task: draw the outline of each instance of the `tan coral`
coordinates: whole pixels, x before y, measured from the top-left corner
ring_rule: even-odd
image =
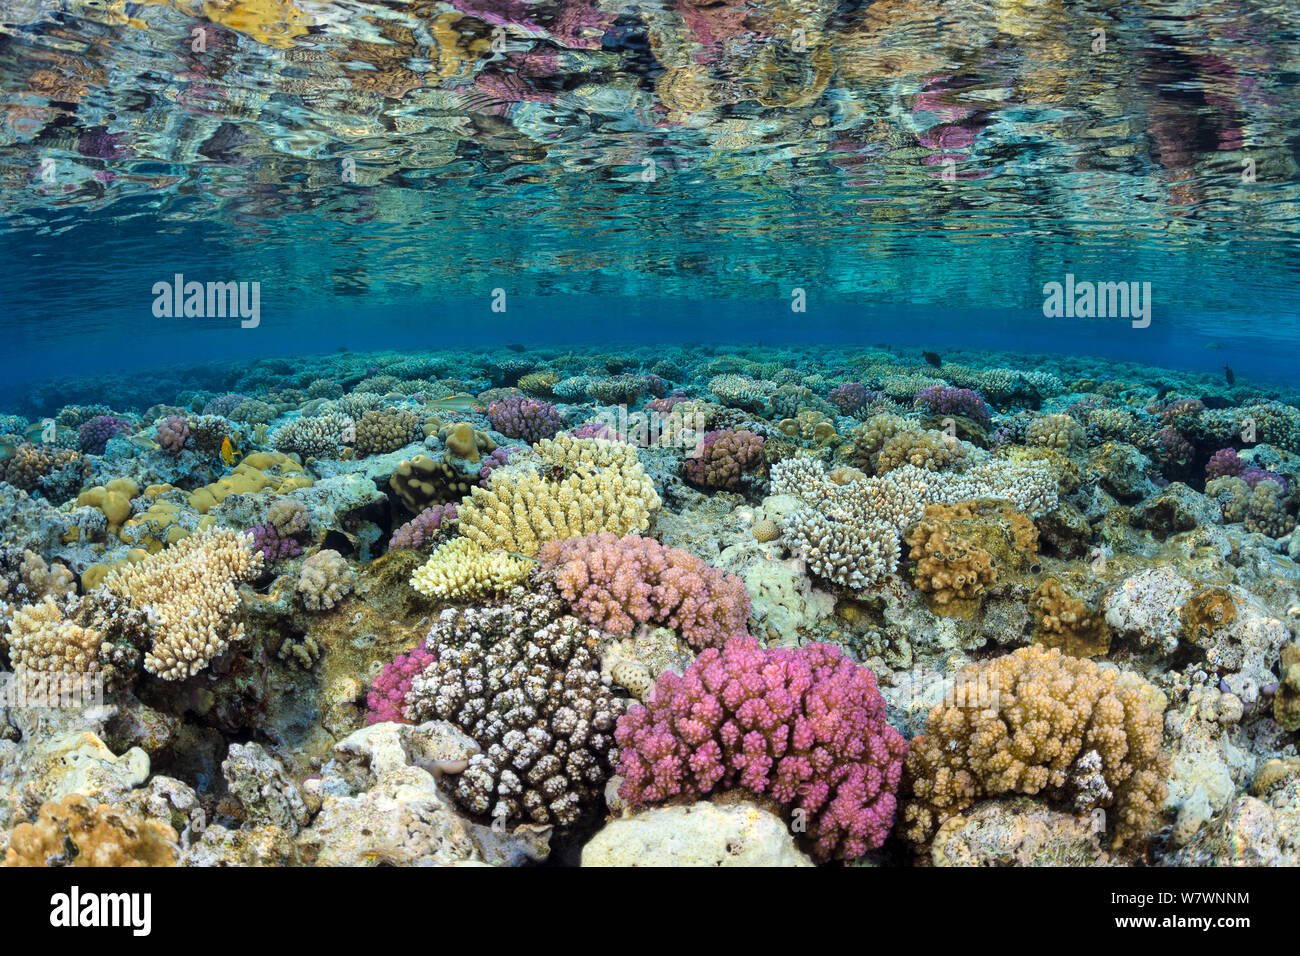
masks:
[[[98,669],[103,637],[99,631],[67,619],[59,605],[49,596],[39,604],[26,606],[16,611],[10,624],[9,645],[10,662],[14,670],[23,669],[46,673],[88,674]]]
[[[924,842],[946,820],[982,799],[1006,793],[1038,794],[1045,791],[1071,798],[1076,811],[1111,805],[1117,844],[1153,831],[1166,796],[1169,756],[1162,748],[1164,696],[1139,676],[1061,654],[1060,650],[1031,646],[962,671],[949,698],[929,713],[925,733],[914,739],[906,762],[904,832],[912,842]]]
[[[159,821],[140,818],[105,806],[93,807],[83,794],[72,793],[59,802],[49,801],[41,805],[36,822],[19,824],[10,835],[4,863],[9,867],[46,867],[50,866],[111,867],[175,866],[177,858],[179,837],[172,827]]]
[[[335,550],[324,549],[304,560],[299,572],[298,587],[305,607],[310,610],[330,610],[353,591],[353,574],[345,558]]]
[[[1058,579],[1046,578],[1031,598],[1031,607],[1035,614],[1037,623],[1035,642],[1046,647],[1056,648],[1073,657],[1095,657],[1109,652],[1110,635],[1103,615],[1091,612],[1083,601],[1070,595]]]
[[[968,539],[957,535],[936,518],[927,518],[916,523],[905,539],[911,550],[908,557],[917,562],[915,582],[917,588],[930,594],[936,603],[944,605],[955,599],[974,599],[998,579],[991,554]]]
[[[243,626],[234,619],[240,603],[237,585],[252,578],[261,569],[262,555],[250,549],[249,539],[230,529],[214,529],[186,537],[162,552],[110,570],[101,585],[128,607],[147,612],[151,622],[152,645],[145,655],[145,670],[165,679],[179,679],[193,675],[243,635]]]

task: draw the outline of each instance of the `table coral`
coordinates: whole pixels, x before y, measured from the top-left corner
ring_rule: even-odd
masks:
[[[555,570],[558,587],[575,612],[586,621],[616,635],[629,635],[636,624],[649,622],[675,629],[692,647],[721,646],[732,634],[745,633],[751,602],[742,580],[717,570],[683,549],[665,547],[652,539],[631,535],[619,538],[609,532],[544,544],[539,553],[542,569]]]
[[[631,804],[658,803],[681,796],[698,797],[720,790],[741,789],[771,797],[804,824],[815,860],[852,859],[882,844],[893,823],[906,742],[884,719],[884,704],[871,671],[850,661],[834,645],[810,644],[800,648],[761,648],[752,637],[734,637],[723,649],[708,648],[681,677],[669,672],[661,675],[648,705],[634,707],[619,722],[615,735],[622,750],[620,795]]]
[[[1149,834],[1156,825],[1167,790],[1169,756],[1162,746],[1164,695],[1136,674],[1064,655],[1057,649],[1029,646],[999,658],[963,669],[947,699],[928,714],[925,733],[914,739],[907,759],[904,792],[911,795],[904,807],[905,835],[914,842],[925,842],[944,821],[985,798],[1007,793],[1052,794],[1073,798],[1089,776],[1080,765],[1100,758],[1099,771],[1109,797],[1094,789],[1098,805],[1114,807],[1115,837],[1119,843]]]

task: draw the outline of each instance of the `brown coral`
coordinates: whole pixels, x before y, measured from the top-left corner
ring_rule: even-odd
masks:
[[[358,458],[395,451],[415,440],[422,432],[422,420],[416,413],[408,410],[389,408],[367,410],[355,423],[355,450]]]
[[[945,605],[956,599],[974,599],[998,579],[991,554],[968,539],[955,534],[940,521],[933,518],[924,518],[912,527],[905,539],[911,549],[909,557],[917,562],[915,582],[917,588],[932,595],[935,604]]]
[[[1103,655],[1109,651],[1110,635],[1103,616],[1090,611],[1083,601],[1070,595],[1058,579],[1046,578],[1031,598],[1031,606],[1036,618],[1035,643],[1051,648],[1056,648],[1073,657],[1085,658]]]
[[[83,795],[72,793],[59,802],[49,801],[42,805],[35,823],[20,823],[11,833],[4,863],[9,867],[39,866],[114,867],[171,866],[176,864],[178,835],[172,827],[159,821],[139,818],[104,806],[93,807]]]
[[[1007,793],[1037,794],[1046,791],[1071,799],[1075,811],[1113,805],[1114,834],[1117,845],[1152,831],[1167,793],[1168,754],[1162,749],[1164,695],[1137,675],[1064,655],[1058,650],[1031,646],[982,664],[968,666],[957,676],[956,692],[929,713],[925,732],[914,740],[906,762],[904,825],[908,840],[925,842],[944,821],[985,798]]]

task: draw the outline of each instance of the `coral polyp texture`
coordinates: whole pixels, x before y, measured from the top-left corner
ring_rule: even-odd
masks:
[[[488,417],[495,429],[507,437],[532,443],[553,437],[560,431],[562,420],[556,407],[550,403],[538,399],[510,396],[503,400],[491,403],[487,410]]]
[[[18,824],[9,836],[5,864],[10,867],[28,866],[119,867],[176,866],[179,836],[170,825],[156,820],[137,817],[109,807],[95,806],[83,796],[74,792],[60,801],[48,801],[41,806],[35,822]]]
[[[740,488],[747,477],[762,466],[764,439],[744,429],[714,431],[706,433],[691,455],[685,459],[685,474],[691,482],[704,487],[731,490]]]
[[[907,760],[908,799],[904,811],[904,833],[916,843],[928,839],[939,825],[981,799],[1006,793],[1048,794],[1079,811],[1099,807],[1113,808],[1114,836],[1120,842],[1148,836],[1157,825],[1166,794],[1170,759],[1162,744],[1164,695],[1138,675],[1063,655],[1057,648],[1024,648],[981,665],[973,665],[958,673],[948,699],[929,712],[924,733],[913,740]]]
[[[752,602],[741,579],[715,569],[683,549],[667,548],[652,539],[631,535],[620,538],[608,533],[543,544],[539,556],[542,568],[555,571],[557,587],[576,613],[585,620],[615,635],[629,635],[637,624],[648,622],[672,628],[695,648],[722,645],[731,635],[744,633]]]
[[[634,805],[737,789],[768,797],[807,822],[807,840],[815,860],[853,859],[882,844],[893,823],[906,742],[884,719],[884,704],[873,673],[847,659],[834,645],[812,644],[797,649],[761,648],[753,637],[735,637],[721,649],[707,648],[683,675],[661,675],[649,704],[633,707],[618,723],[616,735],[622,754],[619,772],[625,778],[619,794]]]
[[[594,808],[619,756],[614,744],[614,727],[623,707],[600,679],[601,632],[565,612],[555,593],[541,590],[526,595],[520,590],[504,603],[476,608],[443,610],[428,633],[424,648],[437,659],[412,679],[403,713],[414,722],[436,719],[453,722],[478,743],[480,749],[457,776],[453,796],[470,813],[511,823],[519,821],[571,825]]]

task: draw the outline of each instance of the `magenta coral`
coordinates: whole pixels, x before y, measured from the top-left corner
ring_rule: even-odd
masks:
[[[588,422],[568,431],[570,437],[581,439],[596,438],[612,441],[621,441],[621,436],[606,423],[598,422]]]
[[[944,385],[933,385],[920,390],[915,397],[914,404],[927,410],[934,415],[953,415],[967,418],[987,427],[992,421],[984,399],[979,393],[967,388],[955,388]]]
[[[271,564],[300,555],[302,551],[301,543],[295,537],[282,535],[273,523],[267,522],[252,527],[247,533],[252,539],[251,546],[252,550],[260,552],[267,563]]]
[[[763,464],[764,439],[748,430],[721,430],[706,433],[692,456],[685,460],[686,477],[692,482],[703,487],[733,490],[741,487],[747,474],[758,470]]]
[[[435,656],[421,644],[404,653],[398,654],[394,660],[383,667],[379,675],[375,679],[367,696],[368,711],[366,719],[367,724],[386,722],[411,723],[404,715],[406,700],[414,678],[436,660]]]
[[[1281,487],[1284,494],[1287,490],[1287,483],[1281,475],[1257,466],[1250,465],[1239,457],[1236,449],[1229,447],[1215,452],[1208,461],[1206,468],[1206,481],[1221,477],[1240,477],[1253,489],[1262,481],[1273,481]]]
[[[487,413],[494,429],[508,437],[534,443],[540,440],[554,437],[561,428],[561,417],[556,407],[550,403],[536,399],[512,395],[502,400],[493,402],[489,405]]]
[[[652,399],[646,403],[647,410],[662,415],[668,414],[676,405],[689,400],[688,396],[679,392],[675,392],[665,397]]]
[[[488,480],[495,469],[507,463],[512,455],[522,450],[522,446],[506,446],[497,448],[484,459],[478,473],[479,477],[478,484],[483,487],[487,487]]]
[[[741,789],[770,797],[803,820],[815,860],[853,859],[882,844],[893,824],[906,741],[885,719],[885,707],[873,672],[850,661],[832,644],[810,644],[800,648],[761,648],[753,637],[738,636],[720,649],[706,649],[681,677],[666,671],[660,678],[647,705],[633,707],[617,724],[615,736],[621,752],[622,798],[633,804],[657,803],[681,796],[697,798],[718,790]]]
[[[683,549],[669,548],[652,539],[631,535],[619,538],[609,532],[545,544],[538,555],[543,569],[555,569],[559,590],[578,616],[616,635],[628,635],[638,623],[649,622],[673,628],[693,647],[721,646],[731,635],[744,634],[752,605],[742,580],[712,567]]]

